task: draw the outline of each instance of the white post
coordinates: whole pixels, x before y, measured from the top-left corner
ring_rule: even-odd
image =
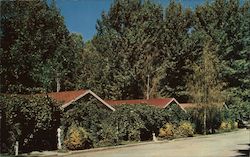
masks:
[[[153,141],[156,142],[157,142],[157,137],[156,139],[155,133],[152,133],[153,137]]]
[[[58,149],[62,149],[61,142],[61,129],[59,127],[57,130],[58,144],[57,143]]]
[[[19,156],[18,155],[19,144],[17,140],[14,147],[15,149],[15,156]]]

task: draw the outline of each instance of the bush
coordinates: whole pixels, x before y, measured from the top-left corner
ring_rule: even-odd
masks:
[[[194,134],[194,129],[191,123],[187,121],[182,121],[177,129],[176,136],[185,137],[192,137]]]
[[[122,105],[118,106],[116,111],[111,113],[111,115],[106,119],[104,123],[106,123],[110,128],[112,127],[115,131],[114,130],[116,136],[117,133],[117,139],[118,138],[116,142],[125,141],[136,141],[151,140],[152,138],[152,132],[154,132],[158,135],[159,130],[162,125],[168,120],[168,117],[167,112],[159,108],[153,106],[136,104],[134,105]]]
[[[72,125],[68,131],[66,140],[64,142],[66,148],[72,150],[78,150],[82,149],[91,148],[92,146],[92,142],[89,137],[89,133],[83,128],[82,127],[78,127],[75,125]]]
[[[166,123],[160,130],[159,133],[159,137],[166,138],[166,139],[170,139],[174,138],[176,129],[176,126],[170,123]]]
[[[114,127],[116,126],[111,125],[113,124],[107,121],[105,121],[101,124],[101,128],[102,128],[98,134],[100,135],[100,139],[98,140],[100,140],[96,145],[97,147],[102,146],[110,146],[119,144],[119,134],[117,130],[118,129]]]
[[[232,125],[232,129],[237,129],[238,127],[238,122],[233,122]]]
[[[171,139],[181,137],[190,137],[194,135],[194,129],[191,123],[187,121],[183,121],[178,124],[167,123],[160,129],[159,133],[159,137],[165,138],[167,139]]]
[[[19,148],[21,152],[27,152],[35,150],[47,150],[56,149],[57,141],[56,135],[56,131],[60,124],[60,110],[56,106],[53,101],[46,97],[39,96],[35,96],[5,95],[0,95],[1,123],[1,147],[0,152],[6,152],[13,153],[13,148],[16,141],[19,141]]]
[[[80,127],[83,127],[90,134],[91,138],[93,141],[93,143],[98,143],[99,141],[100,136],[99,134],[102,128],[101,127],[102,121],[106,119],[107,117],[112,111],[103,108],[99,106],[99,104],[93,99],[89,100],[81,99],[81,101],[74,102],[73,104],[69,106],[71,108],[67,108],[64,112],[62,119],[62,124],[65,128],[64,131],[64,135],[66,135],[69,129],[73,123]]]
[[[223,108],[211,107],[206,109],[206,133],[215,133],[216,131],[220,126],[221,122],[225,119],[229,119],[230,116],[227,109]],[[203,122],[204,114],[204,109],[200,108],[194,108],[188,110],[190,117],[190,122],[194,124],[195,124],[195,132],[198,133],[204,133],[204,126]]]
[[[228,121],[223,121],[220,126],[219,129],[220,131],[225,132],[233,130],[232,129],[232,122]]]

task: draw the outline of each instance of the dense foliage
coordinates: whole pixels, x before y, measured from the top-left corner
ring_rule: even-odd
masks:
[[[149,1],[143,3],[140,1],[131,1],[117,0],[111,7],[109,12],[103,14],[101,19],[97,22],[97,34],[92,41],[97,51],[104,61],[105,73],[103,73],[105,84],[96,84],[96,86],[101,85],[101,93],[104,97],[120,99],[133,98],[141,98],[146,97],[146,90],[147,78],[150,77],[150,88],[149,92],[151,97],[160,96],[173,96],[182,99],[185,82],[183,73],[187,72],[186,63],[181,61],[188,58],[193,55],[189,53],[191,48],[187,47],[185,43],[189,40],[188,30],[191,26],[191,11],[188,9],[182,9],[181,5],[173,2],[166,8],[165,15],[162,6],[153,3]]]
[[[130,0],[115,0],[108,12],[104,12],[97,23],[97,34],[92,40],[84,44],[80,35],[69,33],[59,12],[54,1],[49,5],[44,1],[1,1],[1,92],[18,93],[24,93],[43,90],[52,91],[63,89],[90,88],[105,98],[121,99],[146,97],[147,89],[147,78],[149,78],[149,97],[166,96],[174,97],[180,102],[188,101],[190,93],[187,89],[188,77],[193,74],[192,64],[199,62],[206,41],[210,37],[212,45],[217,45],[216,56],[223,65],[219,75],[219,79],[226,83],[225,89],[230,97],[226,103],[231,109],[243,104],[249,104],[249,57],[249,27],[250,5],[248,1],[216,0],[210,3],[205,3],[192,10],[184,7],[179,3],[172,1],[165,7],[150,1]],[[239,113],[240,117],[244,117],[243,113]]]
[[[225,95],[223,89],[223,83],[224,82],[220,81],[219,76],[221,71],[219,62],[218,58],[215,54],[216,50],[216,46],[212,45],[210,41],[208,41],[205,45],[201,56],[199,62],[193,65],[193,74],[190,78],[189,84],[188,85],[188,89],[192,102],[196,105],[197,109],[197,110],[202,111],[203,115],[202,117],[198,116],[195,118],[202,118],[203,122],[203,130],[204,134],[206,134],[207,128],[207,122],[212,123],[214,123],[209,121],[218,115],[212,113],[216,113],[216,110],[220,110],[225,102]],[[210,119],[207,119],[207,113],[205,112],[209,112]],[[212,129],[214,128],[210,128],[208,129]],[[210,110],[212,111],[207,111]]]
[[[179,126],[180,120],[189,120],[194,123],[196,132],[214,132],[220,128],[227,130],[231,128],[233,121],[250,120],[250,60],[250,2],[237,0],[216,0],[202,4],[193,9],[185,8],[181,4],[171,0],[165,7],[152,1],[132,0],[115,0],[108,11],[103,13],[97,23],[97,32],[93,39],[84,44],[82,35],[69,32],[64,24],[64,20],[56,6],[55,1],[48,1],[34,0],[32,1],[1,1],[0,52],[0,72],[1,82],[0,87],[1,93],[17,93],[22,94],[48,92],[81,88],[87,88],[92,90],[102,97],[108,99],[136,99],[149,97],[174,97],[180,102],[190,101],[201,106],[192,110],[188,114],[184,113],[176,106],[163,110],[149,106],[142,105],[122,106],[118,107],[116,112],[110,112],[91,101],[76,103],[63,114],[64,137],[74,135],[85,137],[85,130],[94,145],[118,144],[124,140],[149,140],[153,131],[158,135],[159,129],[168,122],[172,123],[165,126],[171,135],[172,125]],[[39,147],[37,139],[49,138],[54,140],[57,124],[58,112],[53,110],[51,99],[36,97],[28,98],[16,95],[10,96],[1,96],[1,134],[1,151],[11,148],[16,140],[20,141],[22,150],[31,149],[31,145]],[[70,129],[73,123],[77,126],[74,134],[72,135]],[[51,138],[42,135],[49,135],[52,131]],[[188,124],[182,127],[190,128]]]
[[[57,107],[53,107],[54,102],[52,102],[48,97],[30,96],[6,95],[0,95],[1,107],[1,147],[0,152],[13,151],[14,145],[16,141],[19,141],[19,148],[21,152],[35,150],[50,150],[56,148],[56,131],[60,124],[60,113]]]
[[[83,103],[78,103],[71,109],[66,112],[62,121],[63,125],[65,128],[64,132],[66,133],[72,124],[85,128],[90,135],[90,137],[93,142],[94,146],[113,145],[119,144],[123,141],[140,141],[152,139],[152,133],[159,134],[159,129],[167,122],[171,122],[177,125],[181,120],[187,120],[183,117],[178,117],[175,113],[152,106],[142,105],[124,105],[118,106],[114,112],[99,107],[93,103],[81,102]],[[67,136],[64,137],[67,138]]]
[[[94,100],[89,100],[87,101],[82,101],[73,103],[69,109],[65,110],[62,119],[62,124],[64,131],[64,133],[67,133],[69,128],[74,124],[80,127],[81,127],[85,128],[88,133],[90,134],[90,138],[92,139],[95,144],[99,141],[99,134],[98,134],[101,129],[101,125],[102,121],[108,117],[111,111],[105,108],[100,107]],[[66,134],[64,134],[65,139],[66,138]]]
[[[77,53],[80,53],[78,48],[80,46],[78,40],[75,40],[74,35],[70,35],[64,23],[63,17],[60,14],[53,1],[50,6],[44,1],[35,0],[33,1],[1,1],[1,41],[0,56],[1,67],[0,71],[1,79],[1,92],[8,93],[26,93],[44,91],[54,91],[62,89],[69,89],[74,87],[76,85],[73,84],[76,74]],[[78,46],[75,46],[76,42]]]
[[[181,121],[181,122],[177,124],[167,123],[161,128],[160,128],[159,132],[159,137],[166,139],[170,139],[184,137],[192,137],[194,135],[195,129],[194,131],[194,126],[188,121]]]
[[[72,125],[69,129],[65,140],[64,143],[64,144],[67,149],[74,150],[78,150],[83,149],[90,148],[92,144],[92,141],[90,140],[88,132],[83,128],[81,127],[77,127],[76,125],[72,124]]]

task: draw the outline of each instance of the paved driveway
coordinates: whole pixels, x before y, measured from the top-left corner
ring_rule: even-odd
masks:
[[[242,157],[244,156],[249,157],[250,137],[250,130],[242,130],[238,131],[224,134],[211,135],[199,137],[184,139],[180,139],[168,142],[158,143],[121,148],[105,150],[92,152],[84,152],[77,154],[73,154],[69,157]]]

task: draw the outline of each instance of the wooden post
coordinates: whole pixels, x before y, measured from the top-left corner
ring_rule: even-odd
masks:
[[[17,140],[14,147],[15,151],[15,156],[18,156],[19,143]]]
[[[61,129],[59,127],[57,130],[58,143],[57,146],[59,150],[62,149],[61,142]]]
[[[206,129],[207,131],[206,122],[207,118],[206,113],[207,115],[206,111],[206,107],[204,110],[203,124],[204,130],[203,134],[206,135]]]
[[[157,142],[157,137],[156,139],[155,133],[152,133],[153,137],[153,141],[156,142]]]

